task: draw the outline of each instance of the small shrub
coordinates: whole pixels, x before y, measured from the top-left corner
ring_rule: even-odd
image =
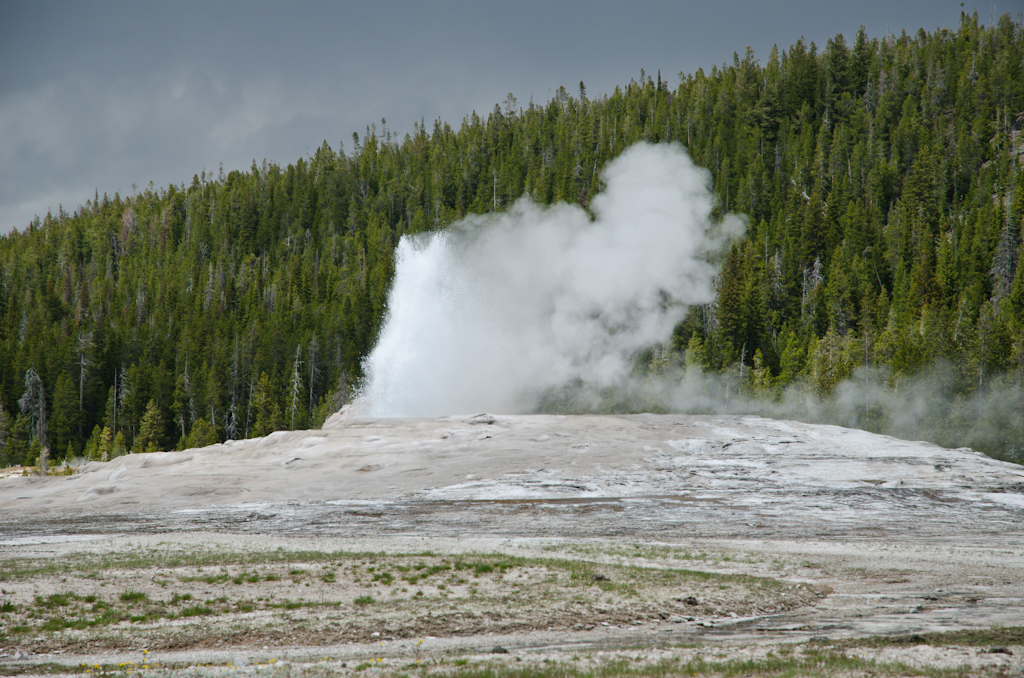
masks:
[[[210,615],[214,613],[214,611],[211,607],[203,605],[194,605],[184,608],[181,612],[181,617],[189,617]]]
[[[47,597],[36,595],[34,601],[36,606],[48,609],[51,609],[68,605],[71,599],[76,597],[71,594],[53,594]]]
[[[363,595],[355,598],[354,603],[356,605],[363,606],[372,604],[375,602],[373,597],[369,595]]]
[[[122,602],[133,604],[144,602],[148,600],[148,598],[146,594],[142,592],[138,592],[129,590],[122,593],[119,597]]]
[[[60,617],[53,617],[45,622],[42,627],[42,630],[47,631],[61,631],[69,625],[66,620]]]

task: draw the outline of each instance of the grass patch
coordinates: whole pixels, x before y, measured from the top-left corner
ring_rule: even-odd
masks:
[[[552,662],[534,666],[469,665],[462,659],[455,660],[457,671],[424,671],[421,675],[427,678],[439,678],[443,676],[456,676],[460,678],[664,678],[680,676],[719,677],[786,678],[799,677],[814,678],[830,676],[927,676],[933,678],[958,677],[963,675],[963,668],[938,669],[931,667],[915,667],[896,662],[884,663],[844,655],[839,652],[791,657],[771,656],[756,660],[734,660],[708,661],[701,659],[683,661],[678,659],[647,663],[626,659],[612,660],[596,666],[581,667],[568,662]]]
[[[617,624],[637,619],[666,619],[671,614],[688,611],[680,597],[706,590],[712,605],[719,587],[748,589],[725,594],[726,601],[762,600],[766,592],[781,590],[785,585],[772,579],[742,575],[727,575],[672,568],[672,563],[661,562],[651,566],[586,562],[567,558],[527,557],[489,553],[446,555],[408,553],[371,555],[340,552],[275,551],[237,554],[217,551],[153,551],[135,555],[135,560],[117,554],[98,558],[91,554],[70,557],[68,568],[80,576],[83,564],[124,568],[98,578],[140,588],[139,577],[149,581],[158,567],[160,575],[203,584],[285,581],[287,589],[294,590],[289,579],[297,578],[306,584],[345,582],[311,591],[319,602],[276,598],[282,586],[267,586],[265,592],[227,586],[204,590],[202,584],[185,588],[192,593],[174,592],[173,588],[151,599],[140,590],[111,590],[106,601],[69,592],[37,597],[34,605],[7,603],[4,634],[13,636],[18,625],[37,632],[96,628],[128,621],[137,623],[244,612],[330,607],[348,607],[346,614],[374,605],[417,615],[429,604],[445,614],[459,610],[464,600],[476,605],[507,606],[506,595],[514,593],[517,606],[538,605],[542,611],[565,595],[583,614],[612,612],[608,619]],[[371,587],[371,579],[379,584],[414,593],[397,598],[398,590],[355,596]],[[129,563],[145,561],[154,572],[133,571]],[[166,573],[173,568],[181,568],[184,559],[197,569]],[[17,572],[31,571],[23,562]],[[488,628],[497,620],[481,622]]]
[[[133,604],[143,603],[148,601],[148,597],[144,592],[126,591],[120,594],[119,599],[123,602]]]
[[[225,583],[233,578],[226,573],[220,573],[220,574],[183,577],[179,579],[184,583],[195,582],[202,582],[213,585]],[[242,583],[239,581],[235,583]]]
[[[867,647],[875,648],[899,646],[926,645],[938,647],[958,646],[965,647],[978,647],[1016,645],[1024,645],[1024,626],[1004,627],[997,626],[987,629],[967,630],[879,636],[860,639],[848,639],[833,641],[818,641],[836,648]]]
[[[53,617],[49,619],[42,625],[41,629],[44,631],[60,631],[69,626],[69,622],[63,618],[58,616],[59,617]]]
[[[57,563],[50,559],[0,559],[0,581],[27,579],[43,576],[80,573],[89,576],[108,570],[130,570],[242,566],[246,570],[258,565],[324,564],[333,563],[339,567],[348,562],[353,569],[361,562],[374,561],[386,557],[404,580],[414,583],[451,570],[469,571],[478,576],[506,572],[510,569],[522,567],[539,567],[572,572],[595,571],[596,564],[558,558],[528,558],[498,554],[465,554],[430,564],[422,561],[410,563],[415,558],[437,558],[432,552],[387,554],[366,552],[281,550],[257,552],[228,552],[202,549],[167,551],[152,549],[138,549],[127,552],[100,555],[84,553],[73,554]],[[686,579],[730,581],[780,586],[775,580],[742,575],[722,575],[683,569],[655,570],[626,564],[601,566],[615,571],[643,572],[676,580]],[[259,575],[254,572],[237,574],[221,573],[180,578],[182,582],[224,583],[240,579],[248,582],[281,580],[278,574]],[[381,574],[377,581],[393,576],[378,564],[368,566],[365,570]],[[293,566],[286,570],[291,577],[309,576],[307,570]],[[664,547],[650,547],[672,557],[679,559],[679,553]],[[589,575],[573,577],[577,583],[590,585]],[[634,554],[634,549],[619,549],[623,555]]]
[[[180,617],[186,617],[205,616],[215,614],[214,609],[205,605],[192,605],[181,610]]]
[[[342,561],[374,559],[385,554],[369,552],[281,550],[248,552],[230,552],[203,548],[168,550],[139,548],[120,552],[103,554],[75,553],[57,561],[44,558],[9,558],[0,560],[0,581],[11,581],[49,575],[63,575],[81,573],[88,576],[111,570],[163,569],[244,566]],[[192,580],[210,583],[221,583],[231,580],[231,575],[219,574]],[[396,555],[391,557],[433,557],[431,551]]]
[[[62,594],[53,594],[45,598],[38,596],[35,597],[36,606],[50,609],[67,606],[74,600],[78,600],[78,596],[67,593]]]

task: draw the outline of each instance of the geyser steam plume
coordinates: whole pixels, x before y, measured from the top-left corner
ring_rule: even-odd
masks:
[[[396,273],[380,338],[364,364],[366,381],[356,408],[368,416],[426,416],[484,411],[511,413],[532,410],[545,390],[578,380],[598,389],[627,379],[635,352],[667,339],[690,305],[712,301],[715,268],[708,258],[721,242],[711,231],[740,233],[743,221],[734,215],[714,226],[711,219],[713,200],[708,172],[694,165],[681,145],[635,145],[605,167],[602,177],[607,188],[592,200],[593,219],[578,205],[560,204],[542,208],[523,196],[507,213],[468,217],[445,231],[402,238],[397,249]]]

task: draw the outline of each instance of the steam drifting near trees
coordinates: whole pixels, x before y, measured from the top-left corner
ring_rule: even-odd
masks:
[[[574,382],[601,389],[626,379],[637,351],[667,339],[690,305],[713,301],[715,268],[710,260],[727,235],[743,233],[743,219],[729,214],[718,224],[712,223],[713,197],[708,173],[695,165],[680,145],[640,143],[629,149],[604,169],[605,190],[591,201],[592,216],[576,205],[539,206],[524,196],[507,213],[469,217],[444,232],[403,238],[398,247],[396,273],[379,342],[365,362],[366,382],[359,405],[364,414],[375,416],[413,416],[475,411],[523,412],[535,409],[544,391]]]

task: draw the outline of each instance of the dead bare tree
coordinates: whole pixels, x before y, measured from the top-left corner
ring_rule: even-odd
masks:
[[[308,411],[312,412],[315,404],[314,395],[314,386],[317,380],[320,376],[320,370],[317,362],[319,345],[315,334],[310,343],[308,364],[309,368],[309,398]]]
[[[47,443],[47,420],[45,395],[42,381],[34,367],[29,367],[25,374],[25,390],[18,402],[23,415],[29,423],[30,440],[38,439],[41,445],[45,448]]]
[[[88,358],[88,351],[91,346],[91,333],[80,332],[77,342],[80,390],[80,410],[84,409],[84,385],[87,379],[86,374],[88,368],[92,365],[92,361]]]
[[[295,418],[297,410],[299,391],[301,384],[301,345],[296,346],[296,352],[293,369],[293,373],[291,383],[292,393],[291,416],[291,429],[294,430],[295,426]]]

